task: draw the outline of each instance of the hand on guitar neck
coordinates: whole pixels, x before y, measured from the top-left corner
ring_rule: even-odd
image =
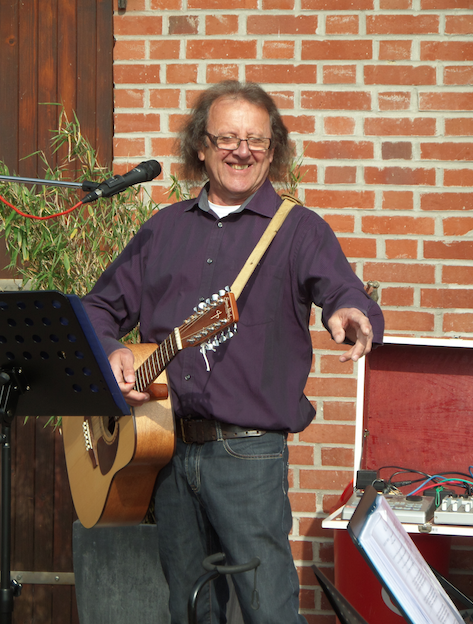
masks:
[[[111,353],[109,357],[109,361],[113,372],[118,383],[120,389],[127,403],[133,407],[139,407],[150,400],[150,394],[147,392],[139,392],[134,389],[135,384],[134,359],[133,353],[127,348],[119,348]]]

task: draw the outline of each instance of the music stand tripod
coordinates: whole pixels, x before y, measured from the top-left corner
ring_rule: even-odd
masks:
[[[1,486],[1,557],[0,624],[11,624],[14,600],[21,592],[21,585],[11,578],[11,428],[15,416],[106,416],[114,418],[131,413],[116,382],[105,354],[78,297],[54,291],[20,291],[0,293],[0,404],[2,469]]]

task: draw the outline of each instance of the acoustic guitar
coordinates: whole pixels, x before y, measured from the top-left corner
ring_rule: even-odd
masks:
[[[175,446],[175,427],[170,398],[167,390],[166,367],[182,349],[199,345],[204,356],[206,350],[212,350],[232,336],[238,320],[238,313],[233,292],[221,291],[194,309],[194,313],[177,328],[160,344],[144,344],[128,345],[135,355],[135,389],[141,392],[147,390],[153,399],[140,407],[131,409],[130,415],[111,418],[99,416],[85,417],[62,417],[62,427],[68,476],[74,505],[79,519],[84,527],[139,524],[147,513],[158,473],[171,460]]]

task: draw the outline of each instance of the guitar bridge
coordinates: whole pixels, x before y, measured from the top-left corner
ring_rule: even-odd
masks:
[[[94,448],[92,438],[92,434],[90,430],[90,423],[88,418],[83,421],[82,426],[83,431],[85,448],[91,460],[93,467],[96,468],[98,464],[97,459]]]

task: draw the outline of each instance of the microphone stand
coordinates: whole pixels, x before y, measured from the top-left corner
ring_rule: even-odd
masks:
[[[0,175],[0,181],[16,182],[19,183],[49,185],[51,186],[62,187],[79,188],[86,192],[94,190],[99,187],[99,183],[89,181],[79,182],[69,182],[58,180],[42,179],[14,176],[6,176]]]

